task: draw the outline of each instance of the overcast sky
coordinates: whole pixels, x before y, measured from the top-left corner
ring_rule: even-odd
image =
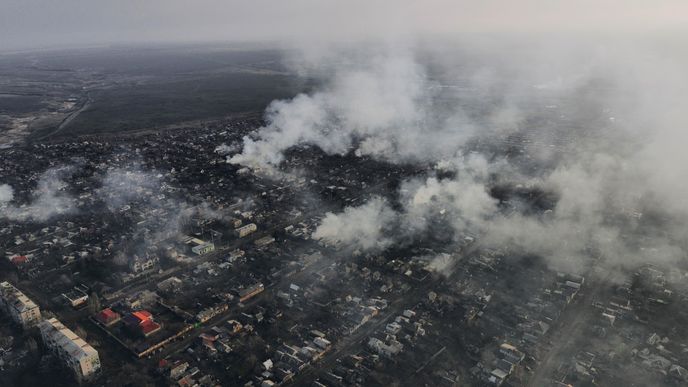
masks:
[[[0,50],[129,42],[226,40],[231,41],[297,39],[347,39],[376,38],[402,35],[433,34],[452,35],[474,31],[539,32],[565,31],[626,33],[660,29],[671,31],[683,29],[688,25],[688,0],[381,0],[105,0],[0,0]]]

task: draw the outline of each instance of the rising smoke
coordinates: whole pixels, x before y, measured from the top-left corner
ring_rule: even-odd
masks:
[[[207,203],[201,202],[195,204],[178,198],[168,192],[164,188],[169,186],[169,182],[165,181],[163,174],[138,164],[133,163],[124,167],[109,169],[102,179],[102,185],[96,192],[97,197],[104,202],[110,211],[115,212],[127,206],[136,206],[144,211],[155,214],[154,229],[150,230],[149,222],[143,222],[133,233],[137,235],[144,235],[145,239],[144,245],[152,245],[177,235],[195,217],[206,219],[221,219],[226,215],[215,210]]]
[[[62,215],[100,211],[105,208],[113,214],[131,213],[130,208],[134,207],[138,210],[151,214],[153,221],[136,223],[132,232],[140,243],[134,250],[145,250],[143,246],[151,246],[181,233],[193,218],[212,219],[221,219],[226,215],[215,210],[208,204],[202,201],[195,203],[180,199],[165,190],[169,183],[164,180],[163,175],[140,164],[132,162],[129,166],[109,168],[102,176],[97,176],[100,186],[94,190],[92,197],[95,201],[95,208],[79,207],[79,200],[70,192],[66,178],[79,168],[75,166],[68,166],[50,169],[43,173],[37,180],[36,188],[29,194],[29,201],[24,204],[14,204],[14,189],[6,184],[0,185],[0,218],[15,221],[43,223]]]
[[[6,184],[2,184],[4,185],[0,185],[0,205],[3,205],[13,200],[14,194],[13,188],[10,185]]]
[[[313,236],[324,241],[335,237],[360,249],[377,249],[399,242],[389,235],[405,235],[394,228],[417,234],[428,232],[441,218],[443,227],[450,227],[459,241],[464,234],[478,235],[481,244],[541,255],[558,268],[580,271],[592,255],[615,267],[646,262],[675,262],[685,258],[685,232],[688,228],[688,207],[684,199],[688,193],[688,168],[680,144],[685,144],[687,121],[679,105],[688,98],[687,76],[679,69],[685,62],[685,52],[653,48],[645,41],[630,50],[610,39],[607,46],[581,45],[585,48],[568,53],[542,43],[524,54],[505,47],[492,47],[484,62],[463,64],[477,56],[435,53],[423,62],[418,57],[421,50],[409,48],[359,56],[361,63],[343,59],[319,91],[272,103],[266,113],[267,125],[245,140],[243,152],[230,157],[230,162],[261,169],[279,168],[289,147],[314,144],[330,155],[352,153],[392,163],[433,163],[437,171],[452,170],[452,177],[441,177],[429,169],[427,177],[405,181],[400,188],[400,206],[395,208],[379,198],[337,214],[328,213]],[[491,192],[498,183],[524,190],[550,193],[558,199],[550,211],[534,211],[531,204],[514,197],[498,201]],[[512,143],[518,143],[518,153],[508,153]],[[327,53],[327,66],[337,63]]]
[[[385,228],[390,226],[396,215],[382,198],[373,198],[363,205],[358,207],[348,207],[341,214],[327,213],[319,226],[313,234],[313,238],[332,244],[340,245],[359,250],[369,251],[380,250],[388,246],[394,240],[384,235]]]
[[[160,175],[145,171],[135,165],[129,168],[115,168],[108,170],[105,176],[102,180],[102,185],[96,192],[110,210],[114,211],[119,209],[123,206],[136,201],[144,200],[149,201],[153,194],[161,195],[160,188],[162,183]]]
[[[67,185],[63,179],[74,170],[70,167],[51,168],[39,176],[36,188],[32,193],[29,203],[19,205],[12,205],[10,202],[14,196],[12,187],[7,184],[0,186],[0,218],[18,221],[30,221],[43,222],[57,215],[73,213],[76,211],[76,203],[73,197],[66,191]]]
[[[353,149],[358,156],[371,156],[393,162],[415,162],[433,160],[441,157],[453,155],[470,134],[467,129],[470,125],[461,110],[449,111],[440,109],[436,100],[438,91],[436,82],[430,80],[422,67],[413,58],[412,54],[404,51],[375,54],[362,64],[351,64],[352,68],[336,69],[332,79],[319,91],[309,95],[301,94],[288,101],[275,101],[267,108],[266,117],[268,125],[260,129],[255,138],[245,137],[243,152],[230,158],[231,163],[263,168],[275,167],[283,160],[283,152],[293,146],[304,144],[315,145],[329,154],[345,154]]]

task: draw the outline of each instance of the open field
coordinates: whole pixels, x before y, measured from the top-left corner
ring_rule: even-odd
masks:
[[[39,140],[88,134],[109,133],[120,133],[131,130],[154,129],[189,121],[218,119],[239,113],[261,113],[272,100],[290,97],[308,88],[307,81],[298,78],[283,65],[283,51],[245,46],[158,46],[154,47],[114,47],[59,51],[43,51],[0,55],[0,133],[4,135],[3,143],[13,144],[27,139]]]

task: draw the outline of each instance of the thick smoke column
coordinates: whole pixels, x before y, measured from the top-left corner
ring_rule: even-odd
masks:
[[[377,250],[387,247],[393,240],[384,235],[384,231],[395,219],[396,214],[382,198],[375,198],[370,200],[365,204],[359,207],[348,207],[341,214],[327,213],[319,226],[312,235],[314,239],[333,244],[339,245],[353,249],[370,250]]]
[[[402,50],[382,55],[378,54],[362,63],[343,68],[335,68],[333,78],[322,90],[309,95],[301,94],[290,100],[275,101],[267,108],[266,117],[268,125],[260,129],[254,138],[248,136],[244,138],[243,152],[230,158],[229,162],[257,168],[268,168],[276,166],[283,160],[283,152],[293,146],[305,144],[315,145],[329,154],[345,154],[353,149],[358,156],[368,155],[376,158],[397,162],[437,160],[438,157],[451,156],[470,135],[470,127],[459,109],[448,115],[435,105],[436,84],[432,82],[410,52]]]

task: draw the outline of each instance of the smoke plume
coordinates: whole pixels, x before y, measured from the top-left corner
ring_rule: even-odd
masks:
[[[0,208],[0,217],[17,221],[29,221],[44,222],[55,216],[76,212],[76,203],[66,190],[67,186],[64,179],[73,169],[69,167],[55,168],[49,169],[39,176],[36,188],[32,193],[29,202],[21,205],[10,205]],[[13,199],[13,189],[7,185],[3,185],[0,189],[0,204],[7,203]]]
[[[14,194],[12,187],[7,184],[4,184],[0,185],[0,205],[3,205],[13,200]]]
[[[485,47],[463,46],[457,50],[434,51],[392,46],[386,50],[337,61],[326,53],[324,66],[332,69],[319,91],[272,103],[266,113],[267,125],[245,139],[243,152],[231,158],[230,162],[260,168],[279,168],[289,147],[313,144],[329,154],[355,154],[397,164],[435,165],[435,169],[401,184],[396,211],[378,197],[360,207],[348,208],[338,214],[328,213],[314,237],[325,240],[340,240],[362,249],[377,249],[399,242],[393,235],[417,236],[440,228],[454,232],[457,242],[465,234],[477,235],[481,244],[542,256],[558,268],[581,271],[593,256],[611,267],[650,262],[676,262],[686,258],[685,233],[688,229],[688,207],[683,199],[688,193],[688,169],[683,150],[688,126],[682,105],[688,98],[688,82],[682,69],[688,56],[673,45],[654,47],[661,38],[640,41],[633,49],[611,39],[598,48],[586,41],[561,41],[556,49],[552,43],[516,46],[521,51],[494,43]],[[552,208],[536,208],[529,200],[545,195],[555,198]],[[494,197],[494,188],[508,186],[511,197]],[[309,55],[304,70],[317,67]],[[420,53],[429,54],[419,61]]]
[[[354,64],[351,68],[335,69],[333,76],[320,91],[310,94],[301,94],[290,100],[281,100],[273,102],[266,111],[267,126],[260,129],[254,137],[245,136],[243,152],[230,158],[229,162],[259,168],[276,167],[284,159],[283,152],[293,146],[306,144],[317,146],[328,154],[345,154],[353,150],[360,156],[369,156],[394,162],[421,162],[445,156],[451,156],[468,137],[470,125],[462,111],[445,111],[438,106],[436,83],[429,79],[423,67],[414,60],[412,53],[403,50],[379,54],[361,64]]]
[[[373,198],[360,207],[348,207],[340,214],[327,213],[321,223],[312,235],[314,239],[352,249],[369,250],[379,250],[388,246],[393,240],[384,235],[384,231],[395,218],[395,214],[384,200],[380,198]]]

